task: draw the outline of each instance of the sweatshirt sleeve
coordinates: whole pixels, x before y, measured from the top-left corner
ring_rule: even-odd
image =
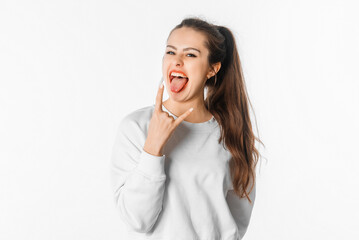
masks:
[[[239,240],[240,239],[242,239],[246,232],[249,225],[250,220],[255,200],[256,192],[256,184],[255,184],[253,189],[249,196],[252,202],[251,204],[245,196],[245,198],[241,198],[237,195],[235,194],[234,190],[229,190],[227,193],[226,199],[231,212],[234,219],[238,228],[238,232],[240,236]]]
[[[157,156],[150,154],[143,150],[144,143],[146,138],[145,134],[141,129],[139,124],[129,118],[125,117],[120,123],[112,150],[111,162],[110,166],[111,170],[111,182],[115,204],[123,221],[132,229],[138,232],[146,232],[150,231],[157,219],[162,209],[162,203],[165,187],[166,176],[164,171],[165,155]]]

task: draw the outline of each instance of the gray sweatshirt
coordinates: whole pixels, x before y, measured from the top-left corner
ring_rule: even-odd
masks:
[[[241,198],[234,194],[229,169],[230,152],[224,148],[223,143],[219,144],[220,128],[214,117],[208,121],[200,123],[181,122],[175,130],[164,147],[162,156],[155,156],[144,151],[143,147],[146,140],[148,127],[155,107],[154,104],[129,113],[120,121],[112,151],[111,162],[111,181],[115,205],[121,221],[125,222],[127,237],[123,240],[240,240],[244,236],[249,224],[255,198],[256,184],[250,195],[252,204],[245,198]],[[177,117],[162,105],[162,109],[167,112],[176,119]]]

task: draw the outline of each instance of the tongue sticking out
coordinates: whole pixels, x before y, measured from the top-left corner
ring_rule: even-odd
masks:
[[[178,92],[182,90],[182,89],[186,84],[188,82],[188,78],[182,78],[176,77],[172,79],[171,84],[170,82],[171,91],[176,92]]]

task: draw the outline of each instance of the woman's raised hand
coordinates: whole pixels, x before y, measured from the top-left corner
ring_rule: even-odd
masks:
[[[191,108],[184,113],[182,115],[175,119],[167,112],[162,110],[162,101],[164,88],[163,81],[158,90],[156,98],[155,108],[152,115],[149,126],[147,138],[143,149],[148,153],[154,155],[158,156],[162,156],[162,150],[165,145],[172,134],[178,125],[192,112],[193,108]]]

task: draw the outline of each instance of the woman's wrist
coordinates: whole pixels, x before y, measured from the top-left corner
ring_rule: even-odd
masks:
[[[152,155],[157,156],[162,156],[162,154],[160,150],[157,150],[159,149],[155,147],[149,146],[145,143],[144,148],[143,146],[143,150]]]

